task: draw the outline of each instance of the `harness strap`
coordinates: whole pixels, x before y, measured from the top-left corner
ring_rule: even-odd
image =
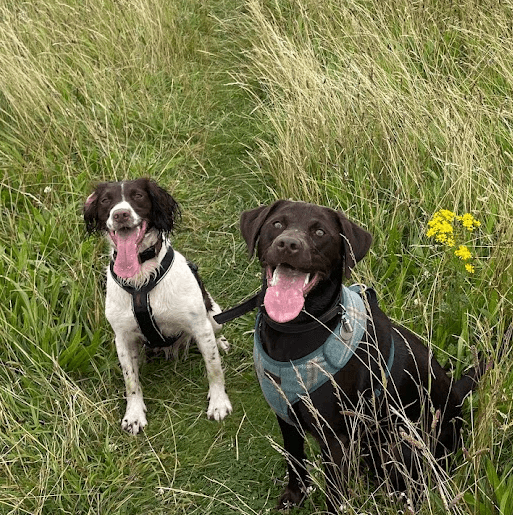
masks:
[[[172,346],[183,334],[181,331],[178,335],[168,337],[163,335],[159,329],[154,318],[149,301],[149,293],[137,292],[132,295],[132,306],[133,312],[139,327],[146,341],[145,344],[151,348]]]
[[[112,260],[110,264],[110,271],[113,278],[120,287],[132,296],[132,309],[138,325],[141,332],[146,341],[145,344],[151,348],[172,346],[182,336],[182,332],[177,335],[168,337],[163,335],[155,321],[149,301],[149,293],[165,276],[173,264],[175,255],[173,249],[170,245],[167,251],[157,270],[156,275],[140,288],[136,288],[128,284],[117,276],[113,270],[114,264]]]

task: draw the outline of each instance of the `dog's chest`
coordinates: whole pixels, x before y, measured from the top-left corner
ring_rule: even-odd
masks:
[[[143,310],[150,314],[152,320],[163,334],[167,336],[173,336],[182,331],[189,332],[192,318],[199,312],[204,311],[204,304],[196,281],[184,259],[180,254],[176,253],[175,261],[166,276],[152,289],[144,296],[148,306]],[[134,305],[134,298],[138,303],[137,297],[127,292],[113,279],[112,275],[108,272],[107,283],[106,317],[116,333],[131,333],[142,336],[138,320],[135,314],[138,308]]]

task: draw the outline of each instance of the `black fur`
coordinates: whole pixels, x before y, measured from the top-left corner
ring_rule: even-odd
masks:
[[[302,502],[309,481],[304,450],[304,431],[310,432],[320,444],[325,469],[328,512],[335,513],[343,494],[347,494],[347,447],[351,441],[355,419],[348,412],[363,412],[366,422],[359,424],[360,443],[368,466],[377,475],[387,477],[394,487],[399,490],[405,487],[403,472],[414,478],[419,475],[415,445],[397,436],[401,420],[393,414],[392,407],[405,414],[406,418],[430,431],[433,425],[431,448],[435,457],[440,459],[457,448],[460,436],[462,402],[484,372],[484,362],[455,383],[418,338],[406,329],[394,325],[380,309],[374,292],[370,290],[364,295],[370,320],[360,346],[344,368],[335,374],[336,389],[329,380],[310,395],[318,417],[301,400],[292,406],[302,430],[278,418],[288,457],[289,482],[278,503],[278,509]],[[285,264],[305,272],[320,273],[321,279],[306,297],[304,312],[287,325],[294,324],[298,327],[325,313],[339,296],[343,278],[348,278],[354,265],[366,255],[371,243],[371,234],[347,219],[343,213],[311,204],[281,200],[273,204],[244,212],[241,216],[241,230],[251,256],[256,249],[262,266],[272,268]],[[339,319],[335,319],[327,325],[304,333],[292,334],[280,328],[280,324],[263,322],[260,334],[264,348],[271,358],[280,361],[296,360],[309,354],[322,344]],[[382,371],[387,367],[393,340],[395,353],[386,387],[382,381]],[[264,272],[264,291],[267,286]]]

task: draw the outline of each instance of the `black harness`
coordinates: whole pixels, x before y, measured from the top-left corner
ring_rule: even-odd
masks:
[[[156,273],[146,284],[139,288],[135,288],[129,285],[115,274],[113,269],[114,265],[114,260],[110,264],[110,271],[114,280],[121,288],[132,296],[132,309],[138,325],[148,347],[152,348],[172,346],[182,335],[182,332],[177,335],[168,337],[163,335],[155,321],[151,308],[149,300],[149,293],[165,276],[172,266],[174,259],[174,250],[170,245]],[[140,257],[142,262],[149,259],[153,258],[157,253],[155,249],[148,249],[145,256],[143,252]],[[188,264],[192,269],[192,264]]]

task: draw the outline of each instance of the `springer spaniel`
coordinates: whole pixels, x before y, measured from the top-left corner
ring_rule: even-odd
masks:
[[[182,347],[187,348],[192,339],[196,341],[206,365],[209,388],[207,417],[222,421],[233,409],[225,390],[223,373],[218,346],[226,352],[230,346],[223,336],[216,340],[215,333],[222,327],[214,321],[213,316],[221,311],[203,286],[195,267],[170,245],[168,237],[180,212],[178,204],[170,194],[149,179],[138,179],[131,181],[100,183],[85,202],[84,217],[88,233],[104,232],[111,246],[111,262],[107,271],[106,316],[115,333],[115,343],[126,386],[127,409],[121,423],[123,429],[134,435],[147,425],[146,410],[138,373],[139,355],[142,344],[175,352]]]

